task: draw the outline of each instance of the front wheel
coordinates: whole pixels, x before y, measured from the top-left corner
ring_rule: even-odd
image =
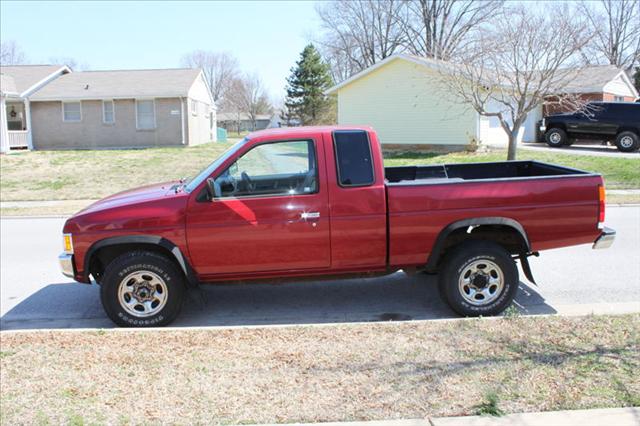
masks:
[[[441,296],[455,312],[464,316],[489,316],[499,314],[511,304],[517,292],[519,281],[519,277],[517,267],[509,252],[499,245],[491,242],[479,241],[473,241],[461,245],[454,249],[446,258],[439,279],[439,288]]]
[[[557,128],[553,128],[548,130],[545,134],[545,140],[548,146],[553,147],[561,147],[567,144],[569,138],[567,134],[563,129]]]
[[[155,253],[144,251],[136,251],[124,254],[112,261],[107,267],[102,278],[101,291],[101,301],[106,313],[113,322],[120,326],[127,327],[146,327],[163,326],[172,322],[178,315],[182,305],[185,288],[184,277],[175,264],[165,257]]]

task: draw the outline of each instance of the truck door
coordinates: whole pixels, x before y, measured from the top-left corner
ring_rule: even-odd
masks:
[[[197,201],[191,200],[187,215],[187,236],[190,255],[194,267],[199,275],[247,274],[281,270],[290,271],[328,268],[330,264],[330,235],[327,187],[319,178],[324,175],[324,153],[318,140],[311,138],[300,140],[271,141],[257,144],[215,177],[216,196],[214,200]]]
[[[328,160],[327,171],[328,185],[330,189],[331,239],[332,269],[357,269],[378,270],[386,267],[387,243],[387,228],[386,193],[384,181],[384,170],[379,145],[375,133],[362,130],[337,130],[325,136],[332,139],[325,142]]]

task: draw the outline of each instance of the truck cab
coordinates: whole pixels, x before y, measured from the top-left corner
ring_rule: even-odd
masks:
[[[63,230],[65,252],[59,257],[64,274],[84,283],[97,282],[106,314],[120,326],[155,326],[168,324],[178,315],[186,292],[205,284],[269,280],[294,280],[381,275],[401,270],[439,273],[440,291],[452,308],[462,315],[491,315],[500,313],[513,301],[519,282],[516,258],[529,279],[533,280],[526,258],[541,250],[591,242],[596,249],[610,246],[616,233],[604,227],[604,192],[602,178],[596,174],[538,162],[483,163],[384,168],[381,144],[373,128],[340,126],[276,129],[257,132],[240,141],[193,178],[134,189],[98,201],[67,220]]]

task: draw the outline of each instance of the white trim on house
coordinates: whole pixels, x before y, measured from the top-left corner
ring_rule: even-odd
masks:
[[[102,100],[102,123],[104,124],[111,125],[115,124],[116,120],[115,113],[115,103],[113,99],[104,99],[106,100]],[[111,121],[107,121],[106,118],[106,113],[105,104],[107,103],[111,103]]]
[[[180,106],[181,128],[181,138],[182,138],[181,142],[184,146],[186,144],[186,140],[185,135],[186,132],[185,127],[185,110],[186,98],[180,98]]]
[[[157,126],[156,113],[155,98],[141,98],[139,99],[135,99],[135,112],[136,130],[147,131],[156,130]],[[138,121],[138,102],[146,102],[148,101],[152,102],[153,112],[153,127],[146,128],[140,128]]]
[[[75,123],[82,122],[82,102],[80,101],[62,101],[61,103],[62,121],[66,123]],[[79,104],[79,110],[80,116],[79,120],[67,120],[65,117],[65,110],[64,108],[65,104],[73,104],[71,103],[75,103]]]
[[[637,99],[640,95],[638,91],[628,75],[625,71],[621,71],[621,72],[603,86],[602,91],[607,93],[611,93],[607,87],[617,79],[621,77],[623,81],[626,85],[629,90],[630,88],[631,96]],[[621,93],[612,93],[615,95],[621,95]]]

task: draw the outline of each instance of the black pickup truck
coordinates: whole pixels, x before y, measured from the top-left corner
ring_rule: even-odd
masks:
[[[542,120],[540,130],[544,137],[547,144],[552,147],[558,147],[571,145],[574,139],[598,140],[608,142],[614,142],[619,151],[628,152],[637,151],[640,147],[640,103],[622,102],[615,103],[599,102],[592,102],[580,111],[572,113],[553,114],[546,117]]]

